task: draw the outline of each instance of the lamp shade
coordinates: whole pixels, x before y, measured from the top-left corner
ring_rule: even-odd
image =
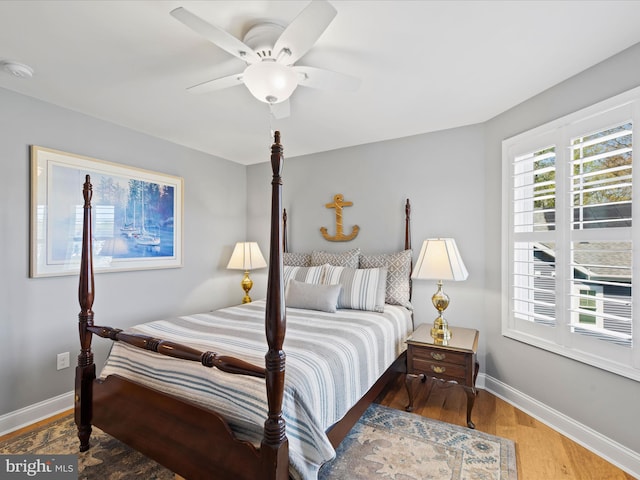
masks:
[[[260,62],[249,65],[245,70],[243,76],[243,80],[245,84],[254,97],[263,102],[273,104],[283,102],[289,98],[298,85],[297,73],[291,68],[274,61],[265,61]]]
[[[248,271],[261,268],[265,268],[267,264],[258,246],[257,242],[238,242],[236,244],[226,269],[236,269]]]
[[[438,238],[434,239],[427,239],[423,243],[417,263],[410,278],[419,279],[450,280],[459,281],[464,280],[468,277],[468,273],[458,250],[455,240],[452,238]]]

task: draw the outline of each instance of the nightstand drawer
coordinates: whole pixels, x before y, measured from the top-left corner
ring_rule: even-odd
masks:
[[[456,352],[444,350],[433,350],[426,348],[413,348],[412,352],[414,359],[419,359],[434,362],[443,362],[461,365],[465,365],[467,356],[465,353]]]
[[[460,379],[464,379],[466,376],[466,370],[464,366],[455,364],[428,360],[414,356],[413,359],[413,364],[410,373],[423,373],[427,375],[433,375],[450,377]]]

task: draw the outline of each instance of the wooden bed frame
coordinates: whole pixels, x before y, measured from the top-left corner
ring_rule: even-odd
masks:
[[[265,356],[265,367],[256,366],[237,358],[220,356],[214,352],[203,352],[184,345],[142,335],[127,334],[119,329],[94,325],[93,303],[95,294],[92,255],[92,235],[91,212],[92,185],[88,174],[83,187],[84,206],[82,251],[78,294],[80,306],[79,321],[80,350],[75,381],[75,415],[81,452],[90,449],[92,424],[188,480],[240,480],[283,480],[289,478],[289,462],[288,443],[282,409],[285,372],[285,353],[282,349],[286,327],[284,296],[282,251],[285,244],[285,222],[280,222],[283,217],[281,173],[283,158],[279,132],[275,132],[275,139],[271,148],[272,180],[271,228],[265,326],[268,350]],[[173,357],[198,362],[207,367],[215,367],[229,373],[255,376],[265,379],[268,404],[268,414],[260,447],[256,448],[250,443],[237,440],[225,420],[217,413],[113,374],[103,380],[97,379],[91,344],[93,334]],[[402,354],[343,419],[327,432],[332,445],[337,446],[355,424],[371,402],[382,393],[398,371],[406,371],[406,354]],[[410,248],[410,207],[407,199],[405,229],[405,248]]]

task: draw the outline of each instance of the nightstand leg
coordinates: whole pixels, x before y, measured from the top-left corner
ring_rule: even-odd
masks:
[[[467,426],[472,429],[475,429],[475,425],[471,419],[471,414],[477,394],[477,389],[465,387],[464,389],[466,393],[467,397]]]
[[[426,379],[425,374],[407,374],[405,377],[405,385],[408,393],[409,403],[405,409],[408,413],[409,412],[413,411],[414,389],[414,382],[419,379],[423,383]]]

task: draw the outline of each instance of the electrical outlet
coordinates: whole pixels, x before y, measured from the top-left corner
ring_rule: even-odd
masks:
[[[63,353],[57,354],[57,370],[61,370],[69,367],[70,365],[70,361],[69,352],[65,352]]]

